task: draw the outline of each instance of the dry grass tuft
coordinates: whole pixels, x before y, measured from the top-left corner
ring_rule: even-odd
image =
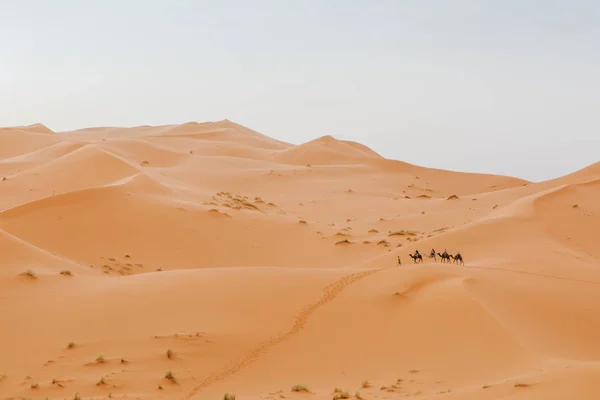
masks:
[[[572,208],[577,208],[580,206],[578,204],[574,204],[573,203]]]
[[[291,390],[293,392],[310,392],[310,391],[307,386],[298,384],[296,385],[294,385]]]
[[[388,236],[403,236],[407,235],[410,236],[414,236],[418,233],[414,231],[410,231],[402,230],[401,231],[391,232]]]
[[[96,363],[104,363],[106,362],[105,358],[101,355],[96,358]]]
[[[363,388],[367,388],[371,387],[371,385],[369,381],[368,380],[364,380],[362,383],[361,387]]]
[[[351,397],[348,391],[342,391],[340,392],[335,392],[337,393],[333,396],[333,400],[346,399],[350,398]]]
[[[99,386],[106,385],[106,381],[104,376],[102,376],[99,381],[98,381],[96,385]]]
[[[173,353],[172,349],[168,349],[166,353],[167,358],[169,359],[173,359],[174,357],[174,351]]]
[[[349,244],[353,243],[346,239],[341,241],[340,241],[336,243],[334,244],[336,245]]]
[[[38,278],[36,274],[33,270],[29,269],[26,271],[21,273],[20,275],[25,277],[33,279],[37,279]]]
[[[235,394],[229,393],[225,393],[225,396],[224,394],[223,400],[235,400],[236,396]]]
[[[72,349],[76,347],[76,344],[73,342],[69,342],[67,346],[68,349]]]
[[[458,199],[460,198],[456,195],[454,194],[450,196],[446,199],[449,200]]]
[[[165,374],[165,378],[172,382],[172,383],[176,384],[177,382],[177,381],[172,372],[173,371],[169,371]]]
[[[71,276],[73,276],[72,272],[69,270],[62,270],[60,273],[60,275]]]

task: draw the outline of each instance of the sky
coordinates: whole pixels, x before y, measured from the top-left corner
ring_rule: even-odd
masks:
[[[596,0],[319,0],[218,0],[109,0],[99,1],[61,0],[0,0],[0,127],[42,123],[58,132],[88,127],[157,125],[229,119],[278,140],[299,144],[325,135],[360,142],[386,157],[428,167],[515,176],[537,182],[573,172],[600,160],[600,3]]]

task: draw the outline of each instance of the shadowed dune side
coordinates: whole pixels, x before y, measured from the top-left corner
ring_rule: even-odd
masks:
[[[8,158],[0,159],[0,176],[10,179],[10,175],[24,172],[30,169],[55,160],[85,145],[84,143],[74,143],[62,141],[28,153]]]
[[[105,143],[101,146],[115,153],[133,163],[143,167],[171,167],[180,164],[191,156],[187,153],[177,152],[157,146],[142,139],[135,139],[124,138],[113,140]]]
[[[61,139],[56,135],[50,135],[43,133],[32,132],[19,129],[14,129],[0,128],[0,159],[18,156],[38,150],[52,145],[58,143]]]
[[[74,263],[70,260],[51,253],[35,246],[0,229],[0,252],[2,259],[2,263],[0,267],[0,277],[7,279],[0,282],[0,284],[5,293],[17,289],[13,286],[16,281],[29,281],[30,278],[19,276],[29,270],[34,271],[37,276],[56,275],[61,271],[68,270],[79,273],[84,271],[83,267]]]
[[[231,157],[256,160],[262,160],[279,150],[273,149],[269,149],[235,142],[203,140],[187,137],[152,136],[144,139],[144,140],[157,146],[171,150],[190,154],[196,157]]]
[[[138,169],[96,147],[95,145],[86,145],[44,164],[13,176],[0,185],[0,208],[5,209],[59,194],[95,187],[100,187],[139,173]],[[20,197],[12,197],[11,193],[20,193]]]
[[[600,264],[600,247],[597,240],[600,236],[600,178],[585,183],[581,183],[565,186],[551,193],[546,194],[535,199],[534,204],[536,215],[544,225],[548,233],[553,237],[573,249],[595,258]]]

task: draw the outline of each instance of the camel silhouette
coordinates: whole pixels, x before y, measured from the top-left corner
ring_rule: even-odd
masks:
[[[457,253],[456,256],[449,255],[451,256],[448,256],[452,258],[454,263],[458,263],[460,265],[464,265],[464,262],[461,254],[459,253]]]
[[[450,262],[450,256],[446,253],[442,254],[438,253],[436,254],[441,258],[441,262]]]
[[[416,264],[418,259],[419,260],[421,261],[419,262],[423,262],[423,259],[421,254],[415,255],[409,253],[409,255],[413,260]]]
[[[436,254],[434,250],[432,250],[429,255],[428,257],[430,258],[434,258],[434,261],[438,262],[437,261]]]

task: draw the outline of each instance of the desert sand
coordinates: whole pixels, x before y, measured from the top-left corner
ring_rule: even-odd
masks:
[[[600,163],[549,181],[534,183],[512,177],[439,170],[387,159],[363,145],[326,136],[300,145],[284,143],[227,120],[218,122],[126,128],[104,127],[57,133],[41,124],[0,129],[0,399],[223,399],[227,392],[239,399],[443,399],[600,399]],[[428,257],[431,249],[462,255],[465,265]],[[424,260],[418,264],[408,255],[418,249]]]

